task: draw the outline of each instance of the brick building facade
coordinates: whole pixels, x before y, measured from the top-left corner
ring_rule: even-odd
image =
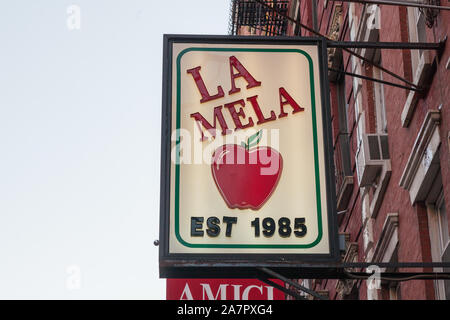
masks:
[[[447,40],[441,52],[433,50],[375,49],[351,49],[371,62],[364,61],[340,49],[329,49],[328,63],[331,68],[409,86],[376,66],[381,66],[420,88],[415,91],[354,77],[333,71],[329,72],[339,230],[346,238],[345,248],[342,252],[342,260],[348,262],[450,262],[449,232],[450,226],[447,214],[450,210],[450,112],[448,102],[450,98],[450,44]],[[409,6],[380,5],[328,0],[263,1],[291,19],[286,19],[269,10],[262,14],[259,1],[233,1],[230,34],[280,36],[314,36],[313,32],[299,26],[298,22],[332,40],[345,41],[416,42],[441,42],[450,32],[450,11],[425,10]],[[436,280],[382,281],[378,287],[365,280],[330,280],[300,280],[305,285],[317,291],[326,293],[330,299],[450,299],[450,281]],[[425,269],[391,270],[392,271],[444,271]],[[424,1],[435,4],[439,1]]]

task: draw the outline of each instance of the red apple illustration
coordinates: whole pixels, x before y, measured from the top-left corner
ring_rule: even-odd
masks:
[[[256,210],[260,209],[273,193],[277,185],[281,175],[282,169],[282,157],[278,151],[270,147],[257,147],[261,136],[261,131],[248,138],[247,143],[242,142],[242,145],[230,144],[223,145],[216,149],[212,157],[212,174],[219,191],[229,208],[250,209]]]

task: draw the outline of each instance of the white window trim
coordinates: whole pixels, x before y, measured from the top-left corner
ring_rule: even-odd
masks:
[[[442,221],[442,216],[443,214],[440,210],[441,206],[444,205],[444,211],[445,209],[445,203],[443,193],[442,191],[436,203],[436,210],[439,214],[438,225],[440,232],[440,240],[441,256],[449,246],[450,240],[448,228],[448,217],[447,212],[444,213],[445,215],[445,221]],[[442,229],[446,234],[446,239],[443,238]],[[444,223],[444,225],[441,224]]]
[[[374,96],[375,104],[377,133],[387,133],[387,125],[385,105],[384,90],[384,85],[378,82],[374,82]],[[382,71],[377,68],[373,68],[373,76],[377,79],[382,80]]]
[[[421,76],[424,71],[425,64],[430,62],[429,59],[429,52],[426,50],[411,50],[411,58],[413,74],[414,78],[413,77],[414,83],[419,84]],[[420,39],[419,34],[418,24],[420,18],[425,19],[423,15],[418,8],[408,7],[408,20],[409,38],[410,42],[426,42],[426,39]],[[421,32],[425,32],[425,25],[424,19],[423,23],[420,27],[424,28]]]
[[[441,143],[438,127],[441,117],[440,112],[436,110],[429,110],[419,131],[406,164],[402,175],[400,179],[399,185],[409,191],[411,204],[416,202],[425,200],[433,182],[431,179],[435,176],[436,165],[440,164],[432,161],[439,161],[438,157],[435,157]]]
[[[385,219],[384,223],[375,251],[373,258],[373,262],[380,262],[384,263],[390,262],[392,258],[399,241],[398,231],[399,219],[398,213],[388,213]],[[385,271],[385,268],[381,269]]]
[[[386,263],[391,262],[398,246],[399,241],[398,228],[399,224],[399,220],[398,213],[388,213],[385,219],[383,226],[382,231],[376,244],[374,252],[372,261],[380,263]],[[374,289],[370,290],[368,288],[368,295],[370,294],[373,298],[378,299],[379,295],[379,291]],[[380,272],[385,272],[387,268],[380,268]]]
[[[431,55],[428,50],[411,50],[411,60],[413,75],[413,83],[419,86],[423,86],[427,84],[432,73],[432,64]],[[401,118],[402,127],[408,127],[414,113],[415,108],[420,97],[419,93],[416,91],[410,91],[402,111]],[[421,14],[418,9],[419,8],[408,7],[408,20],[409,38],[410,42],[419,42],[419,38],[417,26],[418,20],[417,20]],[[426,28],[424,24],[422,28]]]

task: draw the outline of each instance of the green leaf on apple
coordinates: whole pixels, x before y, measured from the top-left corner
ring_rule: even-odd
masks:
[[[247,139],[247,143],[243,142],[240,144],[247,150],[251,150],[249,149],[257,145],[260,141],[262,134],[262,130],[259,130],[258,132],[253,135],[252,135]]]

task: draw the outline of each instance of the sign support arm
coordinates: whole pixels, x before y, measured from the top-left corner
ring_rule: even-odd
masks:
[[[281,280],[286,283],[302,291],[307,293],[320,300],[329,300],[316,292],[301,285],[279,274],[268,268],[264,267],[258,269],[272,277],[274,277]]]
[[[297,293],[282,286],[277,283],[274,282],[269,279],[260,277],[260,278],[257,279],[281,291],[288,295],[292,296],[293,297],[297,300],[304,300],[306,299]]]

